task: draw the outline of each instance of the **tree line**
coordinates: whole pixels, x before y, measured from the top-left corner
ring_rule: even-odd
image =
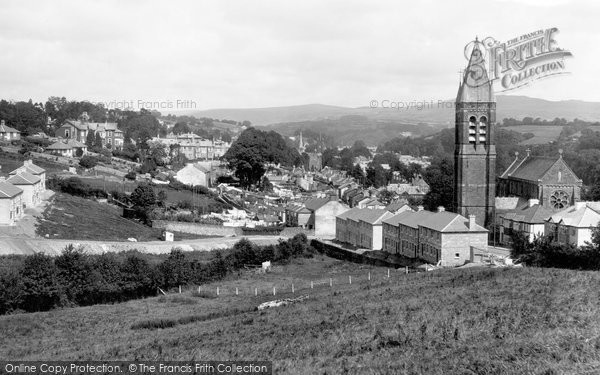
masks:
[[[5,256],[0,258],[0,314],[23,312],[45,311],[60,307],[86,306],[97,304],[114,303],[157,295],[158,288],[167,289],[188,285],[198,285],[222,279],[228,275],[242,270],[248,265],[259,265],[265,261],[275,261],[284,263],[295,257],[311,257],[315,250],[309,244],[305,235],[300,234],[286,241],[281,240],[277,245],[258,246],[245,239],[238,241],[231,249],[212,252],[213,256],[210,261],[201,261],[175,247],[163,261],[154,263],[148,260],[147,256],[136,251],[121,253],[87,254],[82,249],[71,245],[67,246],[59,256],[53,257],[40,253],[28,256]]]

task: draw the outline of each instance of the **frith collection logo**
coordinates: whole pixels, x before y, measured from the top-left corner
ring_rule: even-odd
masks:
[[[506,91],[515,89],[529,84],[536,80],[557,75],[568,74],[565,64],[565,59],[572,56],[570,51],[559,48],[555,37],[558,32],[558,28],[549,28],[522,35],[505,42],[498,41],[492,37],[487,37],[481,42],[476,41],[468,44],[465,48],[465,54],[478,43],[483,45],[485,49],[485,58],[489,63],[489,80],[494,81],[498,80],[502,88],[498,91]]]

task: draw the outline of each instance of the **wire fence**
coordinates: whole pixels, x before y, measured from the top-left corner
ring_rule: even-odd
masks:
[[[216,297],[233,296],[256,297],[263,298],[267,296],[282,298],[330,289],[330,290],[358,288],[368,286],[379,286],[387,284],[391,284],[409,287],[453,284],[456,279],[456,273],[441,270],[432,272],[419,272],[406,268],[382,270],[373,270],[333,275],[327,278],[290,280],[289,282],[272,282],[267,281],[250,285],[223,285],[217,286],[213,285],[179,287],[179,293],[186,292],[196,292],[207,296]]]

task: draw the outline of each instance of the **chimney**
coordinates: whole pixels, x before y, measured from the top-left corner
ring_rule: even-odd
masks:
[[[437,209],[438,214],[440,212],[444,212],[445,210],[446,209],[442,206],[438,206]]]
[[[468,228],[469,230],[473,230],[475,228],[476,222],[476,216],[474,215],[469,215],[468,220]]]
[[[417,211],[423,211],[424,209],[425,208],[421,205],[420,204],[417,208]]]
[[[535,205],[539,205],[539,199],[529,199],[528,202],[528,207],[533,207]]]
[[[330,201],[337,201],[337,195],[334,193],[330,193],[329,198]]]

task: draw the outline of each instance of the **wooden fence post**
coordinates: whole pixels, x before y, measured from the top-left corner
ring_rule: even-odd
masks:
[[[313,289],[314,285],[312,279],[311,282],[311,289]]]
[[[179,294],[181,294],[181,285],[179,285]]]
[[[350,274],[349,277],[349,284],[352,284],[352,279]]]
[[[217,296],[219,296],[219,286],[218,288],[217,286],[216,291]]]
[[[332,287],[332,278],[330,278],[330,287]]]
[[[198,286],[198,293],[202,292],[201,291],[201,286]]]
[[[294,284],[291,285],[292,289],[292,293],[295,293],[294,288]]]
[[[238,287],[236,287],[236,297],[238,294]]]
[[[255,286],[255,296],[257,296],[258,292],[257,294],[257,289]]]
[[[276,293],[276,288],[274,285],[273,290],[273,294],[275,297]]]
[[[390,276],[390,271],[388,267],[387,272],[387,277],[389,280]]]
[[[368,279],[370,282],[371,278],[371,274],[369,270],[368,275]]]

